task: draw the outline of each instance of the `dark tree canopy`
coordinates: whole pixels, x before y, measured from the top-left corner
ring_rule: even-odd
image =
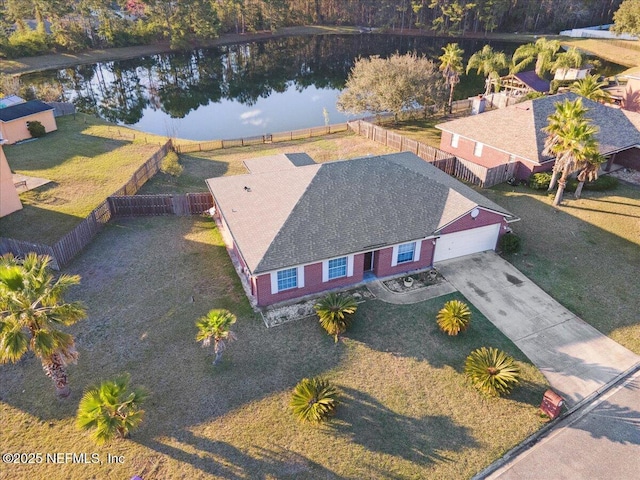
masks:
[[[8,56],[35,55],[55,48],[69,51],[149,43],[166,38],[175,49],[196,46],[223,33],[246,33],[264,30],[275,30],[292,25],[344,25],[401,30],[408,29],[432,30],[450,35],[469,32],[516,31],[556,33],[563,29],[611,22],[621,0],[324,0],[59,0],[5,0],[0,3],[0,50]],[[625,0],[615,23],[632,32],[637,22],[638,0]]]

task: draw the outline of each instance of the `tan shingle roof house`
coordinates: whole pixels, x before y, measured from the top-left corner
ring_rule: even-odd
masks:
[[[0,140],[4,139],[6,143],[12,144],[32,137],[27,128],[27,123],[31,121],[39,121],[44,126],[47,133],[57,130],[57,126],[54,114],[54,108],[39,100],[33,100],[8,106],[4,108],[0,108]]]
[[[493,172],[504,173],[496,176],[497,181],[484,184],[488,186],[504,181],[510,176],[518,178],[527,178],[531,173],[550,170],[555,159],[542,155],[546,135],[543,129],[548,123],[548,118],[555,110],[555,104],[566,99],[574,100],[577,96],[573,92],[526,101],[509,107],[459,119],[436,125],[442,132],[440,148],[464,160]],[[621,164],[640,162],[640,114],[608,106],[583,98],[583,103],[588,109],[587,117],[600,129],[596,135],[602,154]]]
[[[426,268],[439,261],[495,248],[499,237],[508,230],[507,224],[518,219],[503,208],[411,153],[403,153],[318,164],[305,155],[289,154],[246,161],[250,174],[208,179],[207,183],[214,199],[215,217],[228,248],[237,259],[250,287],[250,298],[260,307],[310,294],[359,283],[367,276],[385,277]]]

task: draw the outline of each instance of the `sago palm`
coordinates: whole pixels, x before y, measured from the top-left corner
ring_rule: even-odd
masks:
[[[312,379],[304,378],[294,388],[290,402],[290,406],[295,417],[301,422],[314,423],[320,423],[326,420],[333,415],[338,403],[337,398],[338,394],[337,389],[326,380],[317,377]]]
[[[484,393],[491,396],[498,396],[509,394],[514,386],[518,384],[520,376],[520,371],[514,359],[506,353],[495,348],[482,347],[473,351],[466,359],[464,371],[466,376],[470,379],[474,386]]]
[[[437,323],[441,330],[451,336],[455,336],[467,329],[470,323],[471,317],[471,312],[468,306],[464,302],[457,300],[452,300],[445,303],[443,307],[439,312],[437,316]]]
[[[321,326],[326,330],[329,335],[333,335],[336,343],[339,341],[339,335],[345,332],[353,320],[353,316],[357,309],[357,303],[353,297],[341,295],[336,293],[330,293],[315,304],[314,308],[319,318]]]
[[[464,52],[458,45],[457,43],[446,44],[442,49],[444,53],[439,57],[440,63],[439,69],[442,71],[446,83],[449,88],[448,113],[451,115],[452,111],[453,95],[455,87],[460,82],[460,75],[464,69],[462,61]]]
[[[195,339],[202,342],[203,347],[209,347],[213,338],[214,344],[214,351],[216,356],[213,363],[215,365],[219,362],[226,347],[226,342],[236,339],[234,333],[229,329],[236,321],[236,316],[229,311],[224,309],[213,309],[207,313],[207,315],[199,319],[195,324],[198,328],[198,332]]]
[[[482,50],[474,53],[470,58],[467,65],[466,71],[467,75],[471,70],[476,69],[478,75],[483,74],[486,78],[486,83],[485,96],[490,93],[492,80],[498,85],[500,77],[500,71],[506,69],[508,66],[507,58],[504,52],[495,52],[490,45],[485,45]]]
[[[108,442],[117,436],[123,438],[128,437],[129,433],[140,425],[144,416],[144,411],[140,407],[149,395],[144,388],[129,389],[129,383],[130,379],[129,375],[122,375],[114,380],[106,381],[86,391],[80,402],[76,418],[76,424],[78,428],[92,431],[91,436],[99,445]]]
[[[40,359],[46,375],[52,379],[58,395],[63,398],[70,394],[66,368],[68,364],[76,362],[78,357],[73,336],[58,329],[62,326],[68,326],[87,316],[80,302],[65,302],[63,296],[70,287],[79,284],[80,276],[61,274],[56,280],[49,267],[52,258],[30,253],[21,261],[10,254],[0,257],[0,363],[18,362],[29,349]]]
[[[606,90],[602,89],[607,86],[607,82],[599,81],[597,75],[590,75],[582,79],[573,83],[570,89],[570,91],[596,102],[607,103],[611,101],[611,96]]]

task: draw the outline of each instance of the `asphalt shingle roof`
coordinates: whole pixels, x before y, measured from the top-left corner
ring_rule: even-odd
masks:
[[[38,100],[33,100],[27,102],[10,106],[0,109],[0,121],[7,122],[28,116],[37,113],[49,110],[53,110],[54,108]]]
[[[260,273],[423,238],[436,233],[449,223],[479,206],[513,218],[509,212],[411,153],[404,153],[305,166],[282,171],[209,179],[207,183],[221,211],[237,246],[251,271]]]
[[[579,96],[571,92],[527,101],[501,109],[459,119],[437,125],[436,128],[468,138],[537,163],[541,163],[549,159],[542,156],[546,134],[542,129],[548,124],[548,118],[555,110],[555,104],[568,99],[573,100]],[[589,109],[586,115],[599,130],[596,136],[600,146],[600,152],[605,155],[629,148],[640,144],[640,132],[638,128],[640,121],[628,112],[614,108],[583,98],[583,105]]]

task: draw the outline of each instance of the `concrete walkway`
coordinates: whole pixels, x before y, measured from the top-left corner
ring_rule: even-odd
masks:
[[[393,304],[413,304],[455,292],[457,289],[448,282],[444,280],[437,284],[402,293],[393,292],[383,285],[382,280],[376,280],[366,284],[369,291],[382,301]]]
[[[493,252],[485,252],[439,263],[435,266],[441,274],[507,336],[512,340],[543,373],[553,389],[565,399],[570,406],[587,397],[638,363],[640,357],[610,339],[563,307],[514,267]]]

